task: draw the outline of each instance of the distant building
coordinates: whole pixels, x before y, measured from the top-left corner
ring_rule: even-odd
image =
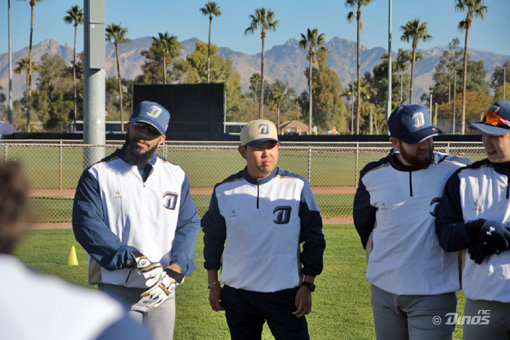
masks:
[[[300,121],[296,120],[291,120],[289,121],[284,121],[284,122],[280,124],[279,128],[280,130],[280,134],[296,134],[300,135],[304,134],[308,134],[308,126],[304,123]]]

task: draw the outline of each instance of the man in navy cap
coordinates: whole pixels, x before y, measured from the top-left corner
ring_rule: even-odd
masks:
[[[431,123],[428,110],[420,105],[403,105],[394,111],[388,120],[391,143],[394,147],[388,156],[367,165],[361,170],[358,188],[354,200],[353,216],[355,225],[367,254],[368,262],[366,276],[371,285],[372,301],[376,339],[451,339],[455,324],[446,324],[445,316],[456,311],[455,291],[460,290],[457,254],[447,253],[439,246],[434,227],[435,211],[446,181],[450,175],[470,160],[435,152],[432,137],[443,133]]]
[[[156,340],[172,339],[175,320],[175,286],[183,281],[184,275],[190,275],[195,268],[194,250],[200,222],[189,192],[189,183],[186,175],[182,169],[155,154],[155,149],[165,141],[170,114],[163,106],[154,102],[144,101],[137,106],[129,121],[126,141],[122,148],[84,171],[78,184],[73,207],[73,229],[77,240],[89,254],[89,284],[98,284],[98,288],[118,299],[131,309],[133,316],[147,324]]]
[[[510,101],[498,101],[487,111],[482,114],[481,121],[471,125],[483,133],[482,140],[488,157],[462,169],[452,175],[448,181],[438,211],[436,222],[437,233],[441,246],[448,251],[468,249],[469,257],[466,261],[462,274],[463,291],[466,298],[463,327],[464,339],[510,339],[510,157]]]

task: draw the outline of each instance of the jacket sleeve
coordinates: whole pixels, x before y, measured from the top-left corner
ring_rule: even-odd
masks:
[[[460,182],[457,170],[447,181],[444,192],[437,211],[437,215],[435,220],[436,232],[441,247],[447,251],[457,251],[463,249],[468,248],[471,242],[468,231],[478,221],[466,222],[465,224],[462,211],[460,195]]]
[[[377,208],[370,205],[370,194],[362,181],[363,177],[360,177],[359,184],[357,190],[355,194],[353,206],[353,218],[355,227],[360,237],[362,245],[365,250],[370,235],[375,227],[376,221],[376,214]]]
[[[82,174],[77,187],[73,204],[72,221],[73,229],[76,239],[93,259],[99,263],[104,268],[111,270],[134,267],[133,258],[131,254],[137,248],[123,244],[120,240],[110,229],[105,221],[106,212],[104,212],[100,194],[99,184],[95,177],[87,170]]]
[[[226,223],[224,218],[221,214],[219,210],[216,194],[216,187],[211,198],[209,208],[205,215],[202,217],[201,224],[204,234],[203,241],[204,239],[204,248],[203,252],[205,261],[204,266],[206,270],[219,270],[221,266],[221,258],[224,248],[226,237]]]
[[[180,267],[184,275],[190,275],[196,267],[194,254],[195,250],[195,246],[198,234],[200,222],[195,205],[189,191],[189,182],[187,177],[185,176],[181,189],[181,198],[180,207],[176,230],[175,237],[173,241],[171,255],[171,263],[177,263]]]
[[[309,183],[306,179],[301,195],[299,214],[301,224],[300,231],[300,236],[299,243],[303,242],[303,248],[300,257],[303,267],[302,271],[304,275],[317,276],[322,272],[323,266],[323,255],[326,245],[322,229],[322,217]]]

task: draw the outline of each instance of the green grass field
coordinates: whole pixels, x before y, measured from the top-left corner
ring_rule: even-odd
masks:
[[[362,248],[357,234],[352,225],[326,225],[324,229],[327,245],[324,257],[324,272],[316,279],[317,289],[313,296],[313,304],[312,313],[307,317],[311,339],[331,340],[344,339],[374,339],[374,334],[372,312],[370,302],[370,287],[364,276],[366,265],[365,254]],[[60,277],[66,280],[87,287],[87,254],[75,240],[71,230],[49,230],[30,231],[15,253],[28,265],[36,270]],[[175,339],[229,339],[228,330],[223,312],[213,312],[208,305],[207,275],[203,267],[203,258],[202,253],[203,245],[201,232],[196,245],[196,255],[197,269],[177,290],[177,315]],[[76,246],[79,266],[67,266],[68,258],[71,246]],[[459,291],[458,313],[463,315],[464,298]],[[462,339],[462,326],[457,326],[453,339]],[[265,326],[263,339],[272,339],[269,330]],[[71,306],[70,311],[77,308],[81,306]]]

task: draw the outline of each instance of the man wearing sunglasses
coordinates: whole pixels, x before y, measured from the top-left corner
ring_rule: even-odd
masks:
[[[361,172],[358,188],[355,195],[353,210],[354,224],[360,236],[363,247],[367,250],[368,262],[366,276],[371,285],[372,301],[376,338],[392,340],[423,339],[451,339],[455,324],[445,324],[445,316],[456,311],[456,300],[455,291],[459,290],[457,254],[447,253],[438,245],[434,227],[435,209],[440,198],[446,181],[450,175],[470,160],[435,152],[432,137],[442,132],[431,123],[428,110],[420,105],[403,105],[394,111],[388,120],[388,127],[394,148],[389,155],[378,161],[369,163]]]
[[[510,339],[510,101],[498,101],[488,111],[483,113],[480,121],[471,125],[483,133],[482,140],[486,152],[487,158],[459,170],[448,180],[438,211],[436,222],[436,230],[441,246],[448,251],[468,250],[469,256],[466,260],[462,275],[462,286],[466,301],[464,313],[464,319],[469,321],[463,323],[464,339]]]
[[[135,108],[128,124],[126,140],[122,148],[84,171],[77,186],[73,209],[73,229],[77,240],[89,254],[89,284],[98,284],[98,289],[118,299],[128,307],[134,317],[147,325],[156,340],[172,339],[175,320],[175,286],[183,281],[184,275],[190,275],[195,268],[194,250],[200,222],[189,192],[189,183],[186,175],[182,169],[155,154],[155,149],[165,141],[170,114],[164,107],[155,102],[143,101]]]

